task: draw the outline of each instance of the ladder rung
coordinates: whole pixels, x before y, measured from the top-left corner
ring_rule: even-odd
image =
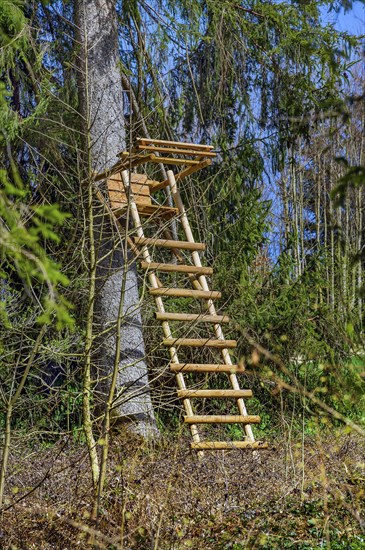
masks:
[[[163,345],[168,346],[172,346],[177,347],[181,346],[198,347],[204,347],[227,348],[234,348],[237,346],[237,342],[234,340],[205,339],[176,338],[168,338],[163,340]]]
[[[203,243],[194,243],[186,241],[179,241],[164,239],[158,239],[142,237],[134,237],[134,243],[137,245],[151,245],[157,247],[176,249],[195,250],[204,251],[207,246]]]
[[[201,298],[206,299],[210,299],[212,300],[221,298],[221,292],[217,291],[209,291],[190,289],[174,288],[170,288],[162,287],[157,289],[149,289],[149,293],[152,295],[159,296],[187,297]]]
[[[163,312],[156,312],[156,319],[163,321],[178,321],[197,322],[220,323],[229,323],[229,317],[225,315],[213,315],[201,313],[202,314],[189,314],[183,313]]]
[[[230,441],[226,442],[222,441],[201,441],[203,442],[191,443],[191,448],[199,450],[218,450],[241,449],[267,449],[269,445],[265,442],[257,441],[253,442],[249,441]]]
[[[236,423],[247,424],[260,423],[260,417],[256,415],[200,415],[193,415],[191,416],[184,416],[184,421],[189,424],[214,423]]]
[[[178,397],[183,398],[239,398],[252,397],[252,391],[243,389],[237,390],[231,389],[197,390],[191,389],[193,390],[178,390]]]
[[[153,262],[148,262],[142,261],[141,264],[142,269],[156,270],[164,272],[173,272],[184,273],[199,274],[210,275],[213,273],[213,269],[208,267],[201,267],[186,265],[173,264],[169,264]]]
[[[233,374],[240,373],[244,373],[245,371],[244,367],[240,367],[237,365],[215,364],[192,364],[170,363],[170,371],[175,372],[202,372],[229,373]]]

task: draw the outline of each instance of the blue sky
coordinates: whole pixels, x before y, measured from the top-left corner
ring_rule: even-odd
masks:
[[[363,1],[356,1],[353,6],[352,10],[345,14],[343,11],[338,14],[334,12],[324,13],[324,21],[334,23],[338,30],[350,32],[352,34],[361,35],[365,35],[365,5]]]

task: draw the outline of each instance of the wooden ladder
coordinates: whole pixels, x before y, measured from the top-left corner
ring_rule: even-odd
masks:
[[[203,266],[199,253],[205,250],[205,244],[195,242],[186,211],[177,187],[176,179],[172,170],[167,170],[167,180],[160,182],[148,180],[147,176],[132,173],[125,169],[126,160],[131,164],[131,154],[122,153],[125,164],[118,164],[116,173],[108,181],[109,194],[114,212],[120,215],[129,207],[134,226],[133,249],[148,280],[150,293],[154,298],[156,306],[156,318],[161,322],[164,335],[162,345],[168,349],[170,357],[169,368],[175,375],[178,388],[177,395],[182,401],[185,412],[184,421],[189,426],[193,441],[191,445],[195,450],[252,449],[266,448],[267,444],[255,440],[251,425],[260,423],[260,417],[248,414],[244,399],[252,396],[252,390],[240,388],[237,374],[244,372],[244,368],[232,362],[230,350],[236,348],[236,340],[225,340],[221,324],[229,322],[228,316],[217,313],[214,302],[221,297],[221,293],[210,289],[207,277],[213,273],[212,268]],[[134,157],[134,166],[142,164],[139,149],[144,147],[181,156],[191,154],[204,168],[207,160],[202,153],[212,156],[211,147],[154,140],[141,140]],[[215,424],[237,424],[244,425],[245,436],[243,440],[202,440],[201,426]],[[195,414],[192,401],[196,399],[213,400],[229,399],[236,404],[237,414]],[[225,373],[229,381],[230,389],[202,389],[189,386],[189,373],[203,373],[209,378],[215,373]],[[212,363],[194,363],[181,361],[178,356],[190,348],[217,349],[222,360]],[[172,297],[189,297],[200,301],[203,313],[171,313],[165,303]],[[174,337],[170,324],[177,322],[188,330],[201,322],[210,328],[208,337],[198,338]],[[181,274],[187,278],[191,288],[179,288],[164,285],[159,278],[158,273]],[[174,207],[160,206],[150,201],[150,193],[168,186],[174,202]],[[142,223],[142,218],[147,218],[149,227],[155,222],[164,222],[166,238],[145,236],[144,228],[147,222]],[[173,252],[176,264],[154,261],[153,255],[161,249]],[[167,223],[172,220],[177,221],[184,236],[182,240],[173,239]],[[176,164],[183,164],[181,158],[174,159],[164,156],[163,161],[179,160]],[[191,173],[196,164],[189,164],[185,172]],[[144,156],[145,162],[151,162],[151,152]],[[186,264],[182,252],[190,258]],[[152,161],[161,161],[161,157],[157,156]]]

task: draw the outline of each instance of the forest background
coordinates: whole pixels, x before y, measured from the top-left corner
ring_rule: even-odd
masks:
[[[288,443],[336,434],[344,426],[356,438],[364,436],[364,353],[363,348],[364,296],[364,85],[362,39],[329,23],[327,18],[352,9],[352,1],[233,2],[137,2],[133,0],[115,3],[120,52],[120,73],[124,90],[123,120],[126,128],[126,148],[139,136],[212,143],[218,153],[218,162],[182,189],[197,239],[208,244],[206,262],[215,266],[214,286],[223,289],[223,303],[232,320],[227,336],[239,335],[238,355],[246,365],[246,382],[255,391],[249,410],[263,418],[255,433],[259,438]],[[78,87],[78,41],[74,12],[77,1],[26,2],[15,0],[0,4],[0,143],[1,153],[0,230],[1,256],[0,349],[2,456],[0,495],[6,515],[41,491],[54,466],[48,454],[38,481],[17,482],[17,463],[28,469],[33,453],[56,448],[60,455],[71,445],[73,464],[83,447],[94,448],[102,429],[92,411],[99,397],[87,377],[94,359],[92,346],[96,332],[90,316],[92,269],[90,257],[90,198],[95,189],[90,176]],[[160,337],[148,298],[142,306],[147,361],[157,424],[167,442],[180,437],[180,407],[174,396],[172,379],[159,367],[166,358],[159,350]],[[335,547],[345,535],[361,547],[360,492],[346,501],[352,533],[329,531],[325,519],[314,535]],[[91,474],[92,498],[91,526],[108,536],[102,522],[102,496],[114,487],[116,455],[111,454],[113,473],[101,486]],[[162,514],[150,532],[137,522],[121,536],[158,549]],[[77,516],[73,510],[64,522],[79,535],[95,536],[86,516]],[[351,467],[351,479],[358,488],[363,470],[359,456]],[[116,499],[127,523],[130,502],[123,491]],[[18,546],[20,539],[9,526],[7,536]],[[182,536],[173,530],[182,547],[194,535]],[[110,540],[97,539],[100,545],[116,544],[114,530]],[[328,516],[328,494],[319,504]],[[264,538],[261,546],[273,547],[277,540]],[[126,458],[134,453],[123,441]]]

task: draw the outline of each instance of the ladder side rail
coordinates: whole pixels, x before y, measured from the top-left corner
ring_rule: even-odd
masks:
[[[132,191],[130,194],[130,206],[132,218],[136,229],[137,236],[141,238],[145,238],[144,232],[136,203],[133,196]],[[190,425],[190,429],[194,443],[200,443],[200,436],[196,424]],[[185,390],[187,389],[184,378],[183,373],[177,373],[176,376],[177,383],[179,390]],[[148,278],[152,288],[159,288],[157,277],[154,272],[148,271]],[[188,416],[193,416],[194,414],[190,399],[186,398],[183,401],[185,411]],[[161,322],[165,338],[173,338],[168,321]],[[157,309],[160,313],[165,313],[162,297],[156,296],[154,297]],[[129,174],[126,170],[122,172],[122,180],[128,197],[129,178]],[[150,263],[152,260],[147,246],[145,245],[142,250],[142,256],[146,262]],[[179,363],[177,352],[175,347],[170,347],[170,355],[172,363]]]
[[[178,190],[174,174],[172,170],[168,170],[167,174],[171,191],[176,207],[179,208],[180,214],[180,220],[186,236],[187,241],[194,243],[195,241],[181,196]],[[244,400],[241,398],[237,398],[237,403],[240,414],[244,416],[248,415]],[[191,253],[194,265],[198,267],[202,267],[200,256],[198,251],[192,251]],[[240,386],[236,374],[228,374],[233,389],[239,390]],[[232,365],[232,361],[228,349],[224,348],[221,351],[224,361],[227,365]],[[203,290],[210,290],[206,277],[201,274],[198,278]],[[222,328],[220,324],[215,324],[214,328],[217,338],[224,340],[224,336]],[[213,300],[207,300],[207,309],[211,315],[217,315]],[[255,441],[251,425],[245,425],[245,431],[247,436],[250,441]]]

